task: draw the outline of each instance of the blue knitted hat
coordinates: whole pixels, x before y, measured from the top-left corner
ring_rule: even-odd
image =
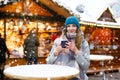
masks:
[[[65,22],[65,26],[69,25],[70,24],[74,24],[78,27],[76,28],[80,28],[80,26],[78,18],[74,16],[71,16],[67,18]]]

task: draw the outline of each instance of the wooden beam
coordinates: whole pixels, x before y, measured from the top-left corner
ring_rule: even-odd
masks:
[[[39,0],[39,1],[47,6],[51,9],[55,11],[56,12],[58,12],[56,13],[65,17],[67,17],[71,15],[69,12],[70,11],[66,11],[68,10],[64,8],[59,6],[57,3],[52,2],[52,0]]]

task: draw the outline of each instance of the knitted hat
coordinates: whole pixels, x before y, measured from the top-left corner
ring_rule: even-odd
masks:
[[[75,24],[79,29],[80,27],[80,26],[78,18],[74,16],[71,16],[67,18],[65,22],[65,26],[66,26],[70,24]]]

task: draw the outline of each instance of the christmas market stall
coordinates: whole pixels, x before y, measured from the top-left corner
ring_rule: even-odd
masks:
[[[70,15],[69,11],[68,11],[64,8],[63,8],[50,0],[42,0],[38,1],[34,0],[22,0],[16,1],[10,1],[6,3],[5,2],[1,2],[0,7],[0,32],[5,39],[6,41],[6,43],[10,53],[11,53],[9,62],[9,66],[17,65],[18,64],[22,64],[24,63],[24,60],[22,59],[24,57],[23,48],[23,44],[24,40],[29,33],[33,28],[36,32],[39,39],[40,45],[38,53],[38,56],[41,57],[40,61],[38,62],[43,63],[45,63],[45,59],[47,56],[50,50],[54,40],[61,34],[61,30],[62,30],[65,18]],[[14,60],[12,59],[13,57],[14,59]],[[21,61],[23,60],[23,62],[21,62]],[[19,61],[20,61],[20,63],[18,63]]]

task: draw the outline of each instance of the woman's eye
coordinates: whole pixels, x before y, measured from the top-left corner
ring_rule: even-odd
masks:
[[[72,26],[75,27],[77,26],[73,24]]]
[[[67,27],[70,27],[68,24]]]

